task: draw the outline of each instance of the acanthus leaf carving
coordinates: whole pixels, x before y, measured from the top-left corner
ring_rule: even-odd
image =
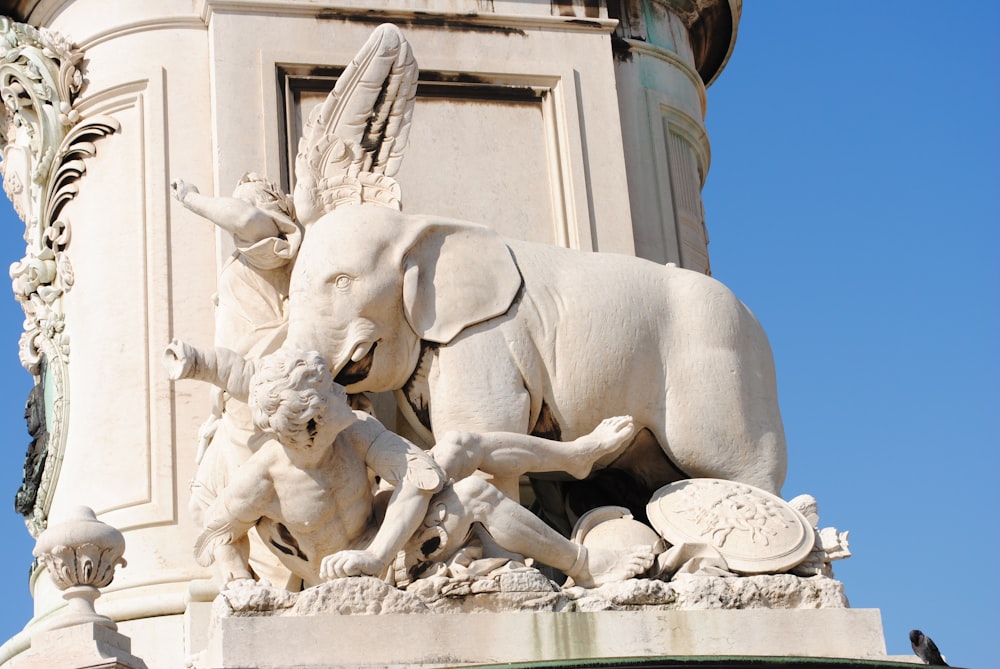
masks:
[[[64,328],[62,297],[73,285],[73,269],[66,251],[70,238],[70,223],[60,216],[65,205],[79,193],[79,180],[86,171],[85,159],[96,155],[95,139],[119,131],[119,122],[108,116],[82,117],[76,103],[85,83],[82,72],[83,53],[58,34],[0,17],[0,98],[3,102],[4,126],[0,138],[0,169],[5,191],[25,224],[26,257],[10,266],[14,294],[26,313],[25,334],[21,339],[20,361],[37,378],[43,352],[66,362],[70,343]]]
[[[40,471],[32,470],[32,478],[21,487],[34,491],[32,507],[20,509],[33,536],[46,528],[48,511],[62,461],[69,404],[67,370],[70,348],[64,311],[64,296],[74,285],[74,272],[67,250],[71,237],[71,227],[63,208],[78,195],[87,160],[96,155],[95,140],[120,130],[118,120],[102,114],[84,118],[77,103],[86,83],[82,71],[85,55],[61,35],[0,17],[0,99],[3,103],[0,130],[0,173],[5,191],[24,224],[25,256],[10,266],[13,293],[25,312],[24,330],[19,343],[20,362],[43,388],[48,414],[48,443]]]

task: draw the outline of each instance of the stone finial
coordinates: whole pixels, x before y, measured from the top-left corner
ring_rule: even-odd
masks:
[[[98,520],[90,507],[81,506],[72,510],[62,522],[50,525],[38,538],[32,554],[42,562],[56,586],[64,592],[63,596],[68,603],[69,611],[58,617],[49,628],[56,629],[84,623],[94,623],[116,631],[117,626],[111,619],[96,612],[93,601],[101,595],[98,589],[111,583],[116,566],[127,564],[122,556],[125,548],[124,536],[117,529]]]

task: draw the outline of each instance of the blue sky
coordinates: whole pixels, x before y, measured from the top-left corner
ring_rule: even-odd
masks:
[[[920,628],[933,637],[953,665],[984,668],[995,662],[994,629],[1000,618],[995,609],[998,495],[991,477],[998,469],[1000,390],[1000,196],[1000,5],[995,3],[867,2],[811,3],[773,0],[746,4],[736,49],[725,72],[709,91],[708,129],[714,157],[704,192],[713,272],[752,308],[769,333],[776,360],[790,462],[785,498],[808,491],[818,499],[822,524],[849,530],[854,557],[834,565],[853,607],[881,609],[889,653],[909,653],[908,629]],[[21,414],[31,380],[18,364],[16,350],[23,317],[9,292],[0,305],[0,415],[0,534],[5,544],[0,561],[8,580],[0,620],[0,641],[18,631],[30,616],[27,576],[32,541],[11,508],[28,439]],[[7,265],[23,256],[22,228],[3,199],[0,215],[0,261]]]
[[[853,557],[835,567],[853,607],[880,607],[890,653],[909,653],[908,629],[919,628],[935,639],[952,664],[981,668],[995,664],[996,586],[991,580],[999,548],[995,529],[1000,497],[991,478],[998,466],[1000,391],[1000,119],[1000,6],[995,3],[864,2],[815,3],[773,2],[746,3],[737,46],[725,73],[709,91],[708,125],[714,159],[704,191],[713,274],[735,290],[764,324],[774,349],[789,450],[789,474],[783,497],[809,492],[818,498],[821,522],[850,532]]]

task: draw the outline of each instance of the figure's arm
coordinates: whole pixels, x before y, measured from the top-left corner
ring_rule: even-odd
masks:
[[[255,370],[255,361],[246,359],[231,350],[220,347],[212,349],[198,349],[178,339],[174,339],[164,352],[163,360],[169,377],[174,380],[190,378],[210,383],[226,391],[238,401],[248,402],[250,382]]]
[[[248,246],[270,237],[278,237],[281,233],[270,215],[245,201],[231,197],[211,197],[200,194],[196,186],[178,179],[171,182],[171,190],[175,198],[191,211],[211,221],[231,234],[238,244]]]
[[[374,538],[365,550],[340,551],[324,558],[321,564],[320,577],[330,579],[361,575],[382,576],[397,554],[418,529],[426,514],[430,497],[442,488],[445,482],[444,473],[429,455],[410,442],[384,428],[374,419],[360,421],[353,434],[343,436],[350,438],[363,438],[370,444],[365,457],[366,463],[375,473],[396,486],[386,508],[385,517]]]
[[[254,578],[247,561],[247,555],[239,548],[248,532],[264,514],[273,500],[274,490],[265,468],[258,466],[254,461],[249,461],[242,466],[237,475],[206,512],[203,531],[195,542],[195,558],[201,566],[214,565],[222,585]]]
[[[195,543],[195,560],[202,566],[214,566],[214,571],[218,577],[219,585],[223,587],[239,582],[253,582],[254,578],[244,554],[239,545],[253,525],[243,526],[235,523],[218,526],[217,522],[211,527],[206,527]]]
[[[385,517],[375,537],[369,546],[363,550],[343,550],[323,558],[320,569],[320,577],[326,580],[364,575],[382,578],[397,554],[418,529],[426,513],[431,493],[420,489],[411,483],[405,482],[394,490],[387,507]]]

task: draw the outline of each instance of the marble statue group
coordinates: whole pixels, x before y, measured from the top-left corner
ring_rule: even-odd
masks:
[[[627,256],[584,252],[506,239],[477,223],[404,213],[397,174],[412,119],[418,70],[408,44],[396,27],[380,26],[305,125],[296,160],[292,195],[264,177],[248,172],[230,197],[209,197],[179,178],[170,186],[177,201],[231,235],[237,251],[219,273],[214,346],[200,349],[177,339],[164,352],[171,379],[198,379],[213,384],[209,417],[199,434],[198,469],[190,506],[202,530],[194,552],[199,563],[212,566],[223,589],[253,588],[265,583],[295,591],[343,578],[370,577],[404,588],[425,579],[485,578],[496,570],[535,564],[555,583],[589,589],[640,578],[668,579],[677,573],[830,575],[828,562],[847,555],[845,534],[816,529],[815,502],[806,496],[789,504],[780,499],[787,459],[770,347],[756,318],[726,287],[704,274]],[[368,393],[393,391],[410,440],[388,429],[372,415]],[[526,479],[535,497],[530,510],[519,501]]]

